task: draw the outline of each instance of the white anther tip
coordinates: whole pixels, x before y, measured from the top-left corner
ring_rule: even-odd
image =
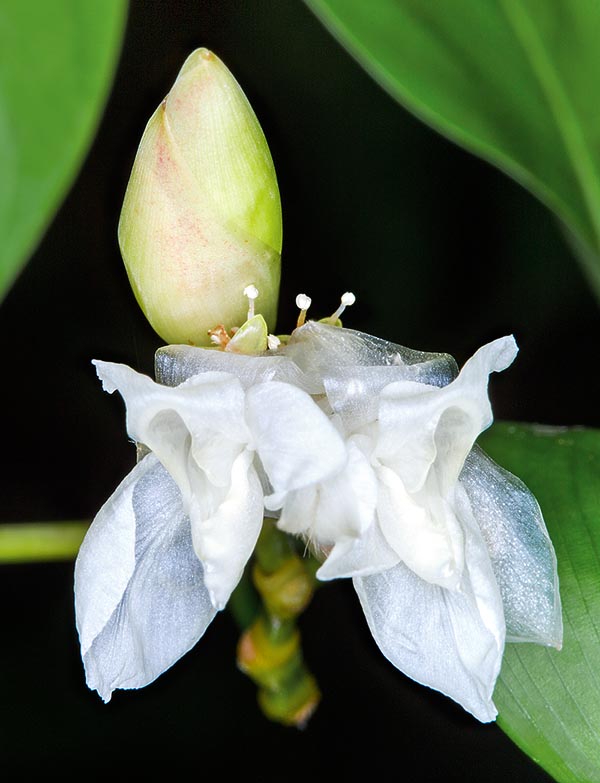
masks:
[[[351,292],[345,292],[341,298],[341,303],[345,306],[350,306],[354,304],[356,300],[355,295]]]
[[[299,309],[303,310],[307,310],[310,306],[312,302],[311,298],[305,294],[299,294],[296,298],[296,305]]]
[[[251,284],[244,288],[243,293],[248,299],[253,300],[257,298],[259,294],[258,290],[255,286]]]
[[[281,341],[276,335],[269,334],[267,338],[267,345],[269,350],[277,350],[281,343]]]

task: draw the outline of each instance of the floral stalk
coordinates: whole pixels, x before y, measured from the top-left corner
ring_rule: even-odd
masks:
[[[89,523],[84,521],[64,521],[58,522],[11,523],[0,525],[0,564],[52,561],[75,559],[82,541],[89,527]]]
[[[254,585],[262,601],[260,613],[243,634],[238,645],[238,666],[259,686],[258,699],[262,711],[271,720],[301,728],[305,725],[320,701],[320,693],[316,681],[307,669],[302,653],[297,618],[310,602],[315,586],[313,560],[299,557],[289,537],[277,529],[274,520],[265,519],[256,549],[252,575]]]

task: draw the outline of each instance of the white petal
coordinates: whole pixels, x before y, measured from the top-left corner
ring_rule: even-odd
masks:
[[[333,425],[308,394],[291,385],[274,381],[257,385],[248,390],[246,398],[247,422],[253,434],[256,448],[275,493],[287,492],[318,482],[340,470],[346,464],[346,450],[343,440]]]
[[[85,655],[98,635],[103,629],[122,598],[135,568],[135,542],[136,520],[132,502],[133,492],[138,482],[154,465],[154,461],[147,458],[136,465],[116,489],[97,514],[82,543],[75,565],[75,597],[76,619],[82,655]]]
[[[175,388],[164,386],[124,365],[96,361],[97,372],[107,391],[119,390],[127,405],[127,430],[133,439],[144,444],[156,454],[178,485],[184,497],[184,502],[189,505],[195,491],[196,467],[204,469],[215,484],[227,485],[229,478],[227,466],[222,463],[224,453],[234,458],[250,436],[244,421],[244,393],[239,381],[230,374],[210,372],[195,376]]]
[[[460,482],[468,494],[475,518],[479,525],[489,553],[503,601],[507,631],[507,641],[536,642],[560,648],[562,641],[562,618],[555,553],[544,523],[539,505],[530,491],[520,480],[496,464],[479,448],[475,447],[467,459],[460,477]]]
[[[253,551],[261,528],[263,517],[263,497],[261,483],[252,465],[253,453],[245,450],[234,461],[231,471],[231,483],[226,495],[222,498],[218,488],[211,487],[209,482],[205,482],[205,492],[216,492],[215,511],[207,517],[205,509],[195,501],[191,509],[192,532],[195,551],[202,561],[205,571],[205,582],[215,607],[222,610],[242,575],[245,565]]]
[[[422,580],[402,563],[382,573],[353,579],[372,634],[384,655],[399,669],[413,679],[451,697],[481,721],[492,721],[497,713],[491,698],[500,668],[504,644],[504,623],[501,598],[486,550],[476,525],[468,512],[468,501],[464,498],[466,506],[461,512],[461,521],[467,533],[466,546],[466,566],[460,590],[451,591]]]
[[[288,533],[305,535],[317,548],[329,547],[342,538],[349,537],[356,538],[366,531],[373,522],[377,496],[377,483],[374,471],[367,458],[354,439],[350,439],[347,444],[347,461],[345,467],[337,473],[323,481],[286,494],[267,497],[265,501],[268,508],[276,508],[278,503],[283,506],[278,526]]]
[[[88,685],[108,701],[115,688],[138,688],[147,685],[168,668],[198,641],[216,614],[204,584],[203,569],[193,550],[189,520],[184,513],[178,488],[154,455],[148,455],[133,470],[97,515],[83,544],[76,564],[75,583],[77,621]]]
[[[235,376],[245,389],[258,383],[272,380],[286,382],[298,386],[311,394],[313,389],[305,387],[305,376],[295,363],[283,355],[250,356],[203,348],[180,345],[171,345],[160,348],[155,355],[156,382],[170,386],[177,386],[192,376],[207,372],[226,372]]]
[[[422,488],[431,466],[435,462],[440,491],[443,495],[454,485],[477,436],[492,423],[493,417],[487,393],[488,377],[491,372],[504,370],[516,356],[517,350],[514,338],[506,336],[484,346],[464,365],[457,379],[444,388],[435,388],[411,382],[390,383],[381,393],[379,414],[380,434],[375,455],[386,465],[394,469],[402,479],[410,493]]]
[[[323,564],[318,570],[316,574],[319,579],[325,581],[333,579],[367,575],[384,571],[396,565],[399,561],[399,557],[391,548],[381,532],[378,524],[375,520],[363,534],[357,537],[344,537],[337,541]]]
[[[323,377],[335,375],[342,368],[361,366],[369,367],[382,366],[400,367],[401,372],[416,375],[413,379],[425,383],[442,386],[448,383],[456,376],[457,370],[455,360],[447,354],[429,353],[410,349],[362,332],[333,326],[323,323],[311,321],[293,332],[288,344],[282,351],[306,372],[314,372]]]
[[[426,489],[417,495],[410,495],[397,475],[390,468],[381,467],[378,471],[380,490],[378,506],[378,517],[382,532],[389,545],[409,568],[424,580],[448,588],[457,588],[462,575],[464,538],[460,525],[448,500]]]

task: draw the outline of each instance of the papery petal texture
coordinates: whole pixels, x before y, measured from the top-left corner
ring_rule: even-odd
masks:
[[[246,397],[246,409],[248,423],[253,435],[257,451],[275,493],[289,492],[320,481],[336,473],[346,463],[346,450],[343,439],[328,418],[305,392],[289,384],[271,381],[249,388]]]
[[[377,418],[377,396],[383,388],[394,381],[407,380],[439,386],[447,385],[457,374],[456,364],[452,356],[412,350],[367,334],[318,322],[310,321],[295,331],[281,352],[296,363],[305,374],[305,383],[313,393],[325,392],[332,411],[341,417],[348,433],[355,431]]]
[[[491,424],[493,417],[487,391],[489,373],[506,369],[518,351],[513,337],[505,337],[483,346],[464,366],[456,380],[442,389],[411,382],[399,382],[388,385],[381,394],[379,409],[380,434],[375,456],[401,476],[409,492],[419,491],[423,486],[434,461],[441,493],[445,493],[454,485],[466,458],[478,435]]]
[[[263,522],[263,495],[261,483],[251,463],[253,454],[243,450],[235,460],[231,469],[231,482],[227,492],[214,512],[208,516],[201,511],[195,514],[195,497],[191,512],[193,542],[196,553],[203,564],[205,575],[205,582],[214,605],[218,609],[223,609],[242,575],[244,568],[254,549]]]
[[[224,352],[219,350],[181,345],[170,345],[157,350],[155,357],[156,382],[169,386],[177,386],[192,376],[206,372],[226,372],[236,377],[245,389],[262,382],[271,381],[281,381],[297,386],[310,393],[318,393],[319,386],[309,387],[304,374],[292,360],[282,354],[254,356]]]
[[[183,510],[179,489],[154,455],[147,455],[117,489],[96,517],[82,546],[75,568],[76,615],[88,685],[108,701],[115,688],[140,688],[151,682],[197,643],[216,614],[205,585],[203,569],[193,550],[189,520]]]
[[[244,418],[244,396],[242,387],[237,379],[227,373],[206,373],[194,376],[175,388],[165,387],[124,365],[96,361],[97,372],[107,391],[119,390],[127,405],[127,430],[132,439],[144,444],[155,453],[180,487],[185,503],[189,509],[193,496],[206,495],[208,488],[202,481],[199,469],[204,469],[212,483],[218,486],[227,486],[230,477],[213,469],[220,464],[218,457],[224,450],[228,453],[230,463],[250,439]]]
[[[445,385],[457,375],[456,362],[449,354],[429,353],[411,349],[356,330],[341,328],[322,322],[310,321],[294,331],[284,351],[287,356],[296,362],[303,370],[317,373],[324,378],[342,368],[361,366],[370,367],[383,366],[403,368],[404,375],[413,374],[412,380],[438,385]]]
[[[504,645],[505,631],[502,601],[485,544],[469,511],[468,500],[464,497],[461,517],[465,530],[465,569],[459,590],[450,590],[423,580],[403,563],[385,571],[353,580],[371,632],[382,652],[396,667],[413,679],[451,697],[482,722],[495,719],[496,711],[492,699],[495,682],[499,673]]]
[[[555,553],[544,523],[541,511],[535,498],[521,480],[499,466],[479,448],[475,447],[466,460],[459,480],[470,500],[474,515],[486,544],[502,597],[509,642],[534,642],[560,648],[562,643],[562,615]]]
[[[194,548],[205,569],[206,585],[216,608],[222,609],[241,576],[244,567],[254,548],[263,516],[263,495],[261,483],[253,465],[253,453],[246,448],[253,437],[246,424],[244,391],[239,380],[227,372],[207,372],[195,374],[175,387],[161,385],[123,365],[95,361],[99,376],[108,391],[119,390],[127,404],[127,429],[132,438],[148,447],[163,464],[181,491],[184,511],[191,518]]]

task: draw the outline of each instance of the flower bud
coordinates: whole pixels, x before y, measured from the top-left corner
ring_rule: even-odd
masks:
[[[208,331],[220,323],[229,329],[247,321],[247,301],[241,293],[247,285],[257,285],[261,295],[261,312],[270,326],[274,328],[279,284],[282,234],[280,200],[273,162],[261,127],[240,86],[219,58],[206,49],[197,49],[186,60],[169,94],[149,120],[138,149],[124,201],[119,226],[119,243],[134,295],[156,332],[168,343],[210,344]]]

